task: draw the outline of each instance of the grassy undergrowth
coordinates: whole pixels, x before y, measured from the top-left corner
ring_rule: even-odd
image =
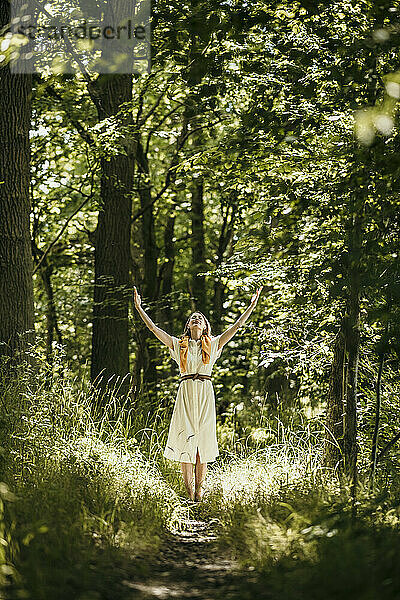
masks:
[[[11,598],[96,600],[131,598],[132,592],[126,584],[147,571],[148,557],[156,554],[168,531],[179,529],[189,517],[213,519],[217,522],[221,551],[236,559],[260,585],[260,597],[282,598],[287,600],[353,598],[367,600],[400,598],[399,556],[400,488],[393,477],[386,485],[378,480],[375,492],[371,495],[367,479],[361,474],[357,500],[352,503],[349,486],[321,466],[323,431],[319,426],[296,417],[296,425],[270,424],[265,436],[267,446],[221,446],[221,456],[209,467],[204,502],[192,508],[186,501],[178,464],[161,457],[169,420],[156,412],[143,420],[141,411],[130,405],[121,408],[112,396],[104,410],[91,389],[63,370],[63,375],[57,370],[61,361],[50,370],[44,365],[39,377],[24,369],[15,382],[8,382],[1,396],[0,573],[0,597]]]
[[[1,397],[1,473],[3,504],[3,555],[1,559],[1,582],[5,597],[33,598],[39,600],[74,598],[86,599],[128,597],[128,589],[121,583],[146,569],[146,556],[155,554],[166,532],[178,527],[188,510],[176,491],[165,481],[155,461],[149,461],[142,452],[137,440],[143,431],[139,416],[135,418],[132,408],[119,410],[115,398],[111,397],[105,410],[100,410],[99,401],[92,390],[81,386],[67,374],[62,377],[44,368],[34,381],[28,369],[22,371],[14,382],[9,381]]]
[[[337,478],[336,474],[321,468],[322,440],[314,439],[311,445],[304,431],[295,433],[286,431],[284,443],[278,443],[248,457],[235,457],[213,469],[208,480],[208,493],[202,507],[203,515],[219,518],[220,551],[225,551],[245,568],[258,574],[262,588],[261,593],[267,597],[294,600],[309,599],[354,599],[371,600],[400,598],[400,489],[395,483],[372,494],[366,474],[361,474],[356,500],[351,499],[350,486]]]

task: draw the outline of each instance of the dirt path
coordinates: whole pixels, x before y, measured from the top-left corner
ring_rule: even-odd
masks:
[[[151,571],[145,579],[139,582],[132,582],[125,580],[124,584],[133,591],[132,597],[141,600],[183,598],[191,598],[200,600],[214,600],[218,599],[231,600],[244,600],[256,597],[260,599],[270,597],[260,593],[262,589],[260,581],[256,581],[254,574],[250,571],[243,572],[234,562],[224,557],[217,545],[213,522],[194,520],[189,520],[184,523],[184,530],[171,536],[163,545],[160,554],[151,566]]]

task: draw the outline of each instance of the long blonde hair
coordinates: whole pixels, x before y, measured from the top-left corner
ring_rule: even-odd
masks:
[[[205,331],[201,334],[203,335],[207,335],[211,337],[212,333],[211,332],[211,326],[209,321],[205,315],[199,311],[194,311],[188,318],[187,320],[184,328],[184,332],[181,334],[181,338],[188,336],[190,340],[191,338],[191,334],[190,330],[189,325],[190,320],[194,313],[195,314],[200,314],[203,318],[206,324],[206,326]]]

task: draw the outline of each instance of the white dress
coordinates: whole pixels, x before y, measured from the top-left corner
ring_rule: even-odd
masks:
[[[181,462],[195,463],[198,448],[201,463],[213,461],[219,454],[216,433],[216,419],[215,398],[212,380],[198,380],[188,379],[180,383],[170,425],[168,438],[163,455],[167,458]],[[196,373],[211,375],[213,365],[220,356],[223,348],[218,349],[220,335],[211,339],[210,363],[204,365],[202,359],[201,340],[188,340],[187,369],[183,373],[180,368],[180,347],[178,338],[172,336],[174,348],[168,350],[178,365],[181,375]]]

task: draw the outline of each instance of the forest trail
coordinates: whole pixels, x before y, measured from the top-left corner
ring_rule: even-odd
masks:
[[[170,535],[163,544],[159,554],[152,564],[148,565],[149,569],[148,574],[143,580],[133,582],[125,580],[124,585],[135,591],[132,597],[141,600],[183,598],[191,598],[199,600],[214,600],[222,598],[226,600],[244,600],[252,598],[256,595],[260,598],[271,598],[263,595],[262,586],[252,571],[244,571],[233,561],[223,555],[218,545],[215,530],[215,521],[202,521],[193,519],[185,521],[183,530]]]

